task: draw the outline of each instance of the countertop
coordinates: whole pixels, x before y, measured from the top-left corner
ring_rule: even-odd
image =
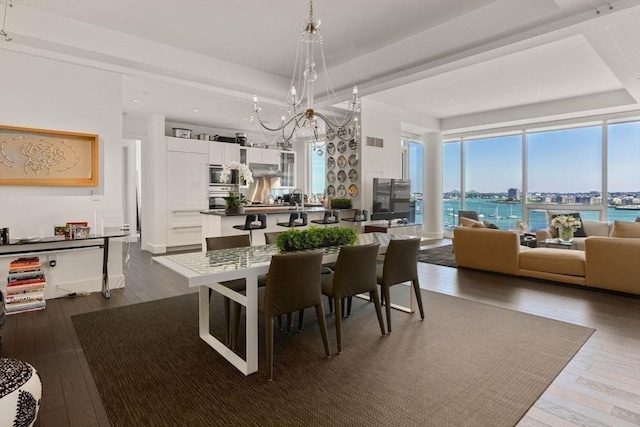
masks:
[[[244,213],[240,214],[226,214],[224,209],[203,210],[199,213],[207,215],[230,216],[242,216],[250,213],[255,214],[277,214],[288,213],[296,211],[296,206],[280,205],[271,205],[269,206],[254,206],[256,207],[246,206],[244,209]],[[326,209],[321,206],[305,206],[304,208],[299,210],[303,212],[324,212],[328,210],[335,210],[330,208]]]

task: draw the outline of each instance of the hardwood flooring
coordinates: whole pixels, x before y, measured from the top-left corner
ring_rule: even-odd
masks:
[[[558,320],[596,328],[595,333],[517,425],[523,427],[566,426],[612,427],[640,426],[640,299],[555,284],[475,271],[418,263],[422,288],[429,290]],[[108,301],[98,293],[85,296],[48,300],[46,310],[9,316],[1,335],[0,356],[14,357],[31,363],[39,370],[44,386],[42,404],[36,426],[110,426],[109,422],[71,321],[71,315],[191,293],[184,278],[152,262],[150,253],[140,251],[138,244],[130,246],[130,263],[125,267],[126,287],[113,291]]]

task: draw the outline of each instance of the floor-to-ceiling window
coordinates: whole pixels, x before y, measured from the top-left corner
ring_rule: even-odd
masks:
[[[607,175],[608,217],[609,221],[617,220],[624,221],[633,221],[640,213],[640,122],[612,123],[607,128]]]
[[[322,151],[319,146],[309,150],[309,164],[311,165],[310,172],[310,179],[311,199],[315,198],[319,201],[326,193],[326,183],[325,179],[326,165],[326,150],[322,149]]]
[[[424,148],[422,143],[410,140],[408,147],[409,156],[408,169],[408,175],[411,182],[411,194],[412,204],[415,210],[415,218],[413,218],[413,222],[417,224],[422,224],[423,206],[423,164]]]
[[[445,229],[453,227],[457,224],[457,213],[460,209],[461,203],[460,199],[462,186],[461,185],[461,141],[446,142],[443,146],[443,226]]]

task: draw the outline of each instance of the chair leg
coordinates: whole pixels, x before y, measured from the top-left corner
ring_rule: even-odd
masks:
[[[282,315],[278,315],[278,330],[282,330],[283,328]]]
[[[298,332],[302,332],[303,330],[304,313],[304,309],[300,309],[298,313]]]
[[[327,297],[328,299],[329,313],[333,313],[334,312],[333,307],[333,301],[331,297]]]
[[[412,281],[414,290],[418,304],[420,315],[422,320],[424,320],[424,312],[420,289],[419,285],[419,281],[417,279]]]
[[[391,314],[390,293],[390,286],[384,285],[382,286],[383,294],[383,298],[385,301],[385,306],[387,322],[387,327],[389,334],[391,331]]]
[[[385,335],[386,333],[383,320],[381,308],[380,299],[378,294],[377,289],[373,291],[372,290],[373,297],[373,301],[375,306],[376,312],[378,319],[382,335]]]
[[[325,353],[328,359],[331,357],[328,340],[328,336],[325,319],[323,305],[320,303],[315,306],[317,318],[319,324],[325,350]]]
[[[346,303],[346,299],[345,298],[341,298],[343,299],[340,299],[341,311],[341,315],[343,319],[347,317]]]
[[[273,317],[265,316],[265,338],[266,354],[266,358],[268,370],[268,380],[271,381],[273,380],[273,323]]]
[[[334,297],[335,304],[336,310],[335,318],[336,332],[337,350],[339,354],[342,352],[341,335],[342,314],[341,312],[344,301],[344,299],[340,299],[340,300],[336,297]]]
[[[287,330],[288,335],[291,335],[292,333],[292,313],[287,313]]]
[[[241,304],[234,302],[232,308],[233,306],[233,320],[231,333],[232,333],[231,344],[231,348],[234,352],[237,346],[239,333],[240,325],[241,312],[242,308]]]
[[[347,310],[346,317],[349,317],[351,312],[352,302],[353,297],[349,296],[347,300]]]
[[[225,326],[225,344],[229,347],[231,344],[231,311],[230,309],[231,301],[228,297],[224,297],[224,304]]]

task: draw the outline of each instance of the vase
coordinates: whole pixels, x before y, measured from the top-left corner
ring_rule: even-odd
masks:
[[[229,206],[225,208],[225,214],[231,214],[233,215],[244,214],[244,207],[240,206]]]
[[[571,228],[567,227],[559,227],[558,230],[558,235],[561,241],[569,243],[573,241],[574,233],[574,232]]]

